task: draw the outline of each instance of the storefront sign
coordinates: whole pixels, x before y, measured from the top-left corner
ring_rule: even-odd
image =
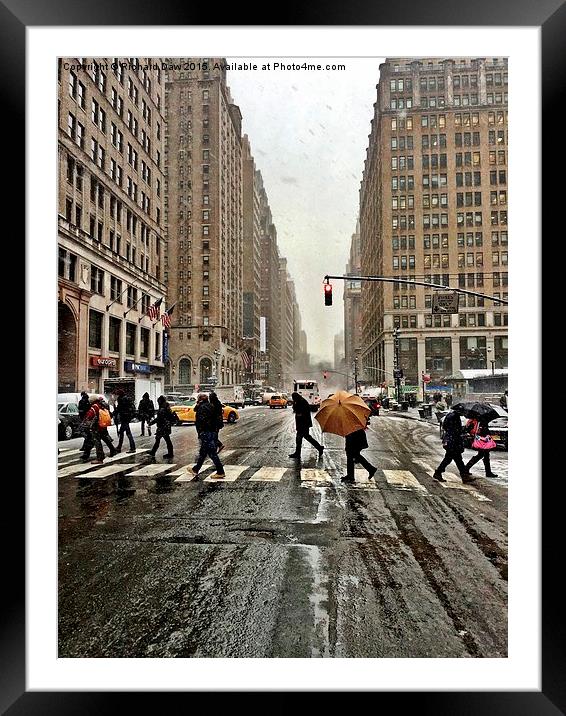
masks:
[[[427,392],[452,392],[452,386],[443,385],[437,386],[439,385],[428,385],[427,388]]]
[[[103,367],[116,368],[117,366],[117,359],[99,356],[91,356],[90,361],[92,366],[94,367],[105,368]]]
[[[168,362],[169,356],[169,335],[165,330],[162,335],[163,344],[162,347],[162,360],[164,364]]]
[[[124,370],[130,372],[142,373],[146,374],[151,372],[151,366],[148,364],[141,363],[137,363],[128,360],[124,362]]]

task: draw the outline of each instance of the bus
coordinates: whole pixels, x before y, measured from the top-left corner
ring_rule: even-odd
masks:
[[[299,394],[306,399],[310,406],[311,410],[318,410],[321,401],[317,381],[298,379],[294,379],[293,383],[295,392]]]

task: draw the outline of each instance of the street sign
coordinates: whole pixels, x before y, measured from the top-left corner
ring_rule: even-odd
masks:
[[[432,311],[433,314],[458,314],[459,298],[459,294],[456,292],[433,292]]]

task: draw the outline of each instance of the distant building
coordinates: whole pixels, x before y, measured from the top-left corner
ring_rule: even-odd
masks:
[[[344,330],[342,329],[339,333],[334,336],[334,370],[344,372],[345,365],[344,346]]]
[[[503,58],[395,58],[382,63],[360,193],[360,245],[362,274],[423,281],[462,288],[507,300],[508,231],[507,226],[508,193],[507,178],[507,60]],[[503,368],[507,366],[507,306],[483,298],[460,294],[460,315],[432,315],[433,289],[389,283],[361,282],[362,333],[362,364],[380,369],[390,382],[394,363],[393,328],[400,329],[400,360],[406,386],[420,386],[422,372],[430,374],[434,382],[463,369]]]
[[[345,365],[350,371],[355,357],[359,352],[362,344],[361,325],[362,320],[361,305],[361,280],[346,280],[344,288],[344,343]],[[351,239],[349,260],[346,267],[346,275],[359,276],[361,271],[359,220],[356,224],[356,230]],[[368,369],[368,381],[374,379],[376,374]]]

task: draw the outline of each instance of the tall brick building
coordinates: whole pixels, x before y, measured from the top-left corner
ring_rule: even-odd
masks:
[[[125,376],[142,381],[158,395],[163,389],[163,326],[147,316],[148,306],[165,297],[163,224],[163,145],[164,129],[163,106],[164,77],[157,60],[150,58],[65,58],[58,61],[58,206],[58,321],[59,325],[58,366],[59,392],[103,392],[105,379]]]
[[[168,70],[165,95],[166,117],[166,174],[167,188],[166,229],[167,233],[166,278],[170,303],[176,303],[171,332],[168,382],[181,389],[204,383],[216,374],[219,384],[241,383],[245,377],[241,354],[243,347],[243,192],[241,114],[231,97],[221,59],[176,58],[170,62],[178,68]]]
[[[507,60],[499,58],[410,58],[388,59],[380,67],[380,77],[360,192],[360,241],[362,273],[455,286],[507,299]],[[408,386],[419,386],[422,372],[427,372],[435,382],[465,368],[503,368],[507,366],[507,306],[477,297],[460,295],[460,315],[431,315],[433,289],[396,284],[363,282],[361,289],[362,317],[362,363],[372,383],[391,378],[394,362],[393,328],[400,328],[400,362]]]

